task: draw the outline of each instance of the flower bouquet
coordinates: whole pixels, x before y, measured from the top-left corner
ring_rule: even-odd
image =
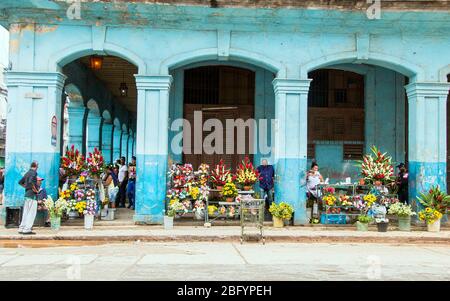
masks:
[[[51,227],[54,230],[59,230],[61,221],[61,217],[67,210],[67,201],[64,199],[60,198],[56,201],[52,201],[54,200],[49,196],[48,198],[44,200],[44,205],[47,210],[50,217]]]
[[[412,216],[417,214],[412,210],[412,209],[410,205],[404,204],[400,202],[396,202],[396,203],[391,204],[388,211],[389,214],[396,215],[398,218],[398,223],[400,232],[401,231],[410,231],[411,217]]]
[[[225,198],[227,202],[233,202],[234,198],[234,197],[238,196],[238,191],[235,184],[233,182],[229,181],[224,186],[221,192],[221,195]]]
[[[70,149],[67,146],[65,154],[61,159],[61,166],[64,170],[66,175],[70,177],[78,177],[85,167],[85,160],[83,156],[79,151],[77,148],[76,151],[73,144]]]
[[[219,190],[221,190],[226,183],[230,175],[232,176],[231,170],[226,168],[226,166],[223,161],[224,160],[220,160],[218,165],[211,171],[211,175],[210,178],[214,187],[218,189]]]
[[[283,202],[279,202],[281,203],[277,204],[273,202],[270,206],[268,211],[272,214],[273,218],[273,223],[274,227],[283,227],[284,225],[284,220],[288,220],[291,219],[294,211],[292,206],[290,204]]]
[[[419,219],[426,222],[428,231],[433,232],[440,232],[440,221],[443,215],[447,213],[448,207],[450,204],[450,196],[440,190],[438,186],[432,186],[429,190],[427,194],[421,193],[419,197],[417,198],[420,204],[425,208],[419,212]]]
[[[378,182],[384,185],[391,184],[395,182],[394,169],[392,163],[392,158],[385,153],[381,153],[374,145],[371,149],[373,154],[364,155],[363,160],[361,163],[361,172],[365,182],[373,185]]]
[[[238,165],[236,175],[237,182],[243,186],[245,191],[246,190],[250,190],[253,185],[258,181],[259,177],[259,172],[254,168],[252,163],[251,162],[248,157],[245,157],[243,161]]]
[[[86,161],[87,161],[87,168],[89,172],[90,175],[95,178],[95,177],[99,177],[103,173],[105,168],[105,164],[104,159],[101,152],[96,148],[95,148],[93,153],[89,153],[89,155]]]

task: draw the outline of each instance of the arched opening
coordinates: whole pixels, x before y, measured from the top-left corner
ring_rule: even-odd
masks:
[[[63,127],[62,132],[68,133],[63,147],[74,144],[76,148],[86,154],[97,148],[102,150],[108,163],[117,160],[120,156],[129,157],[128,148],[121,148],[120,139],[124,131],[122,126],[128,124],[130,118],[136,117],[137,92],[134,74],[138,74],[138,67],[120,57],[114,56],[95,56],[100,62],[100,66],[92,66],[94,56],[88,55],[76,58],[70,62],[66,59],[61,60],[66,64],[62,68],[62,72],[67,76],[67,80],[70,84],[66,85],[63,112],[65,121]],[[114,152],[114,137],[119,137],[116,147],[118,151]],[[116,124],[113,126],[113,119]]]
[[[228,167],[235,168],[240,161],[246,156],[252,157],[249,146],[254,143],[249,139],[254,135],[248,127],[244,133],[246,142],[244,153],[239,153],[237,144],[239,137],[236,129],[226,129],[226,119],[236,120],[240,118],[246,121],[254,118],[255,90],[255,72],[244,68],[221,65],[215,66],[203,66],[184,70],[183,105],[184,117],[191,125],[195,125],[195,114],[200,115],[204,126],[210,121],[216,120],[222,124],[221,128],[211,128],[203,133],[203,137],[207,137],[213,131],[220,131],[219,135],[224,138],[222,148],[214,141],[211,145],[211,150],[206,143],[200,152],[194,143],[184,144],[183,151],[183,162],[192,163],[195,168],[204,163],[214,166],[222,159]],[[191,133],[184,131],[184,142],[191,137],[195,140],[197,136],[195,127],[191,127]],[[230,134],[233,130],[233,140],[226,139],[226,135]]]
[[[172,128],[169,134],[169,163],[192,163],[195,169],[199,164],[204,163],[214,166],[222,159],[229,168],[235,169],[238,163],[246,156],[253,160],[255,165],[259,165],[262,158],[267,158],[272,164],[270,146],[270,120],[267,127],[260,129],[260,124],[275,117],[274,104],[274,94],[272,82],[275,76],[273,72],[260,67],[240,62],[203,61],[191,64],[170,71],[173,81],[170,93],[170,101],[169,112],[171,121],[183,118],[188,121],[189,126],[184,128],[181,134],[181,128]],[[175,135],[182,135],[181,147],[176,151],[172,145]],[[264,149],[259,148],[262,132],[267,134],[264,143],[269,146]]]
[[[333,183],[344,181],[349,176],[354,183],[360,176],[356,160],[361,160],[364,154],[370,152],[370,148],[374,145],[391,155],[395,163],[407,162],[407,138],[408,118],[407,99],[404,87],[408,80],[405,76],[395,71],[383,67],[371,65],[339,64],[311,71],[308,75],[312,80],[308,97],[308,156],[309,164],[314,160],[319,164],[322,175]]]

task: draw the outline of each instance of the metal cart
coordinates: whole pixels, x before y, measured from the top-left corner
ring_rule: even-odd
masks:
[[[250,199],[241,199],[240,212],[241,236],[240,240],[242,245],[245,236],[251,236],[244,232],[249,228],[256,228],[259,232],[257,235],[264,245],[265,243],[265,238],[263,232],[264,213],[264,209],[265,199]]]

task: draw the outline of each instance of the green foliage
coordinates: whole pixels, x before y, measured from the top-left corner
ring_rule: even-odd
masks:
[[[269,212],[274,216],[282,219],[287,220],[291,219],[294,211],[292,206],[290,204],[283,202],[277,204],[273,202],[269,208]]]
[[[450,205],[450,196],[440,190],[438,186],[431,186],[427,194],[422,193],[421,192],[419,197],[417,197],[417,198],[421,205],[422,205],[426,208],[431,208],[441,213],[441,214],[445,214],[446,210]]]
[[[358,221],[361,223],[370,223],[373,219],[372,217],[365,215],[362,215],[358,216]]]

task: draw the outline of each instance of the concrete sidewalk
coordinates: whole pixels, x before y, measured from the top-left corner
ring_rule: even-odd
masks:
[[[144,226],[133,225],[129,226],[118,226],[96,227],[92,230],[86,230],[82,227],[74,226],[63,226],[57,233],[49,228],[37,228],[33,230],[38,234],[30,236],[25,236],[17,233],[17,229],[0,229],[0,241],[22,240],[42,240],[108,242],[122,242],[131,241],[156,242],[240,242],[241,228],[237,226],[214,226],[207,228],[200,226],[176,226],[171,230],[166,230],[161,226]],[[267,242],[335,243],[381,243],[404,244],[450,244],[450,230],[446,227],[438,233],[414,230],[410,232],[403,232],[397,231],[395,225],[386,233],[378,233],[375,226],[371,226],[368,232],[358,232],[353,228],[345,227],[311,227],[293,226],[282,228],[265,227],[264,232]],[[257,233],[256,229],[249,228],[246,233]]]

